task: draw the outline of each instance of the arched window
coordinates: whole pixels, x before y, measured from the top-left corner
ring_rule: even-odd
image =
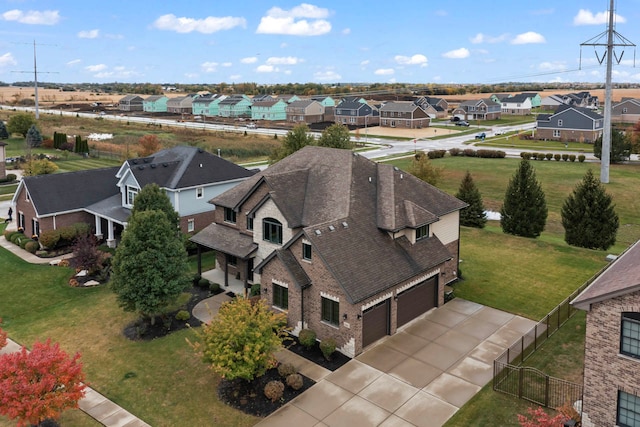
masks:
[[[271,218],[265,218],[263,221],[263,240],[268,241],[272,243],[278,244],[282,244],[282,223],[275,219]]]

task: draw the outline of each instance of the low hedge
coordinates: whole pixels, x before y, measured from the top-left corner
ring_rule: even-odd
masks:
[[[579,162],[584,162],[586,158],[584,155],[577,156],[573,154],[557,154],[549,153],[527,152],[521,152],[520,155],[521,158],[529,160],[552,160],[561,161],[559,160],[575,162],[577,158]]]

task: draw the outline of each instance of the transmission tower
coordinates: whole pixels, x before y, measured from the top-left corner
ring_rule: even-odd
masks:
[[[33,56],[34,66],[33,70],[34,78],[34,85],[35,107],[35,117],[37,121],[39,118],[39,107],[38,84],[38,79],[37,62],[36,47],[36,43],[34,39],[33,44]],[[33,71],[12,71],[15,73],[30,73]],[[39,72],[42,74],[49,74],[56,73],[58,72]]]

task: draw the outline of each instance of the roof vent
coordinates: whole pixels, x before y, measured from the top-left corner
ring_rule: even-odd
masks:
[[[143,160],[144,163],[149,163],[150,161],[150,159],[148,158],[146,158],[144,159]]]
[[[151,164],[150,167],[152,168],[156,168],[157,165],[155,164]]]
[[[330,231],[334,231],[335,229],[336,228],[332,225],[331,225],[328,227]]]
[[[198,152],[201,153],[205,152],[204,151],[202,148],[198,148]]]
[[[319,236],[321,235],[321,231],[317,229],[315,230],[315,234]]]
[[[166,162],[162,164],[164,168],[165,167],[168,167],[168,162],[167,164]]]
[[[369,177],[368,180],[370,182],[372,182],[372,177]]]
[[[345,221],[343,221],[342,224],[343,228],[348,228],[348,223]]]
[[[145,168],[144,165],[139,165],[138,168],[139,170],[143,170]]]
[[[397,171],[400,169],[396,166],[394,166],[394,170]]]
[[[202,168],[203,166],[202,162],[201,164],[200,162],[199,167]]]
[[[133,164],[137,164],[138,162],[138,160],[137,159],[133,159],[132,162]]]

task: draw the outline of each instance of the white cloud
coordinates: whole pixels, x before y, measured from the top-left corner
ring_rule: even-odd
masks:
[[[95,78],[108,79],[129,79],[138,78],[144,75],[134,70],[127,70],[122,67],[117,67],[112,71],[105,71],[98,73],[94,75]]]
[[[97,72],[102,71],[107,69],[107,65],[103,64],[98,64],[94,65],[90,65],[84,68],[87,70],[91,72]]]
[[[60,20],[59,11],[55,10],[37,11],[32,11],[32,10],[25,12],[21,10],[15,9],[3,13],[1,16],[3,20],[10,21],[16,21],[23,24],[40,25],[56,25]]]
[[[609,11],[594,13],[587,9],[580,9],[578,13],[573,20],[573,24],[577,26],[582,25],[595,25],[606,24],[608,23]],[[614,14],[614,19],[616,23],[625,23],[627,19],[617,14]]]
[[[398,64],[405,65],[419,65],[423,67],[426,67],[428,63],[428,60],[426,56],[421,54],[416,54],[410,57],[399,55],[395,55],[394,59]]]
[[[302,60],[296,57],[292,57],[290,56],[288,57],[269,57],[266,62],[266,64],[271,65],[295,65],[299,62],[302,62]]]
[[[377,75],[393,75],[395,72],[395,70],[391,68],[389,69],[378,69],[374,71],[374,74]]]
[[[451,59],[463,59],[469,57],[470,53],[469,49],[463,48],[453,50],[449,51],[442,54],[443,57]]]
[[[256,57],[245,57],[240,60],[241,63],[246,64],[250,64],[254,63],[258,61],[258,58]]]
[[[205,34],[209,34],[225,30],[229,30],[238,27],[246,28],[246,18],[238,17],[207,17],[203,19],[198,19],[183,17],[179,18],[172,14],[167,14],[159,17],[153,24],[154,27],[160,30],[174,31],[178,33],[189,33],[195,31]]]
[[[567,69],[567,67],[566,63],[559,61],[550,62],[546,61],[548,62],[543,62],[538,65],[538,68],[543,71],[563,71]]]
[[[238,74],[233,74],[235,75],[230,75],[229,78],[231,81],[236,81],[242,78],[242,75]]]
[[[255,71],[261,73],[265,73],[278,72],[279,70],[278,68],[273,66],[274,65],[264,65],[264,64],[258,66]]]
[[[225,62],[221,64],[221,66],[226,67],[231,67],[233,64],[230,62]]]
[[[478,33],[473,37],[469,39],[471,43],[475,44],[486,43],[497,43],[502,42],[506,40],[508,36],[507,34],[503,34],[499,36],[490,36],[482,33]]]
[[[314,79],[320,81],[337,81],[341,79],[343,77],[334,71],[330,70],[327,71],[322,71],[314,73]]]
[[[344,35],[349,35],[351,33],[351,29],[350,28],[347,28],[343,29],[341,33]]]
[[[106,34],[103,36],[109,39],[112,39],[117,40],[124,39],[124,36],[120,34]]]
[[[184,73],[185,77],[192,79],[194,79],[200,76],[196,73]]]
[[[82,62],[80,59],[76,59],[71,61],[70,61],[65,64],[68,66],[74,66]]]
[[[79,38],[83,38],[92,39],[97,38],[99,35],[99,30],[97,29],[92,29],[94,30],[85,31],[81,31],[77,34]]]
[[[397,81],[397,79],[395,78],[390,78],[388,81],[388,83],[396,83]]]
[[[300,36],[316,36],[325,34],[331,31],[331,23],[325,19],[330,15],[329,10],[325,8],[321,8],[310,4],[303,3],[289,10],[285,10],[278,7],[274,7],[268,10],[266,16],[262,17],[257,29],[255,33],[262,34],[276,34]]]
[[[538,33],[529,31],[531,32],[523,33],[516,36],[511,42],[511,44],[533,44],[546,43],[545,37]]]
[[[212,72],[216,72],[217,70],[217,66],[220,65],[216,62],[204,62],[200,66],[203,72],[211,73]]]
[[[8,66],[13,66],[17,65],[17,62],[11,53],[8,52],[0,56],[0,68],[2,68]]]
[[[363,66],[365,66],[369,65],[370,61],[371,60],[365,60],[361,61],[360,65]]]

